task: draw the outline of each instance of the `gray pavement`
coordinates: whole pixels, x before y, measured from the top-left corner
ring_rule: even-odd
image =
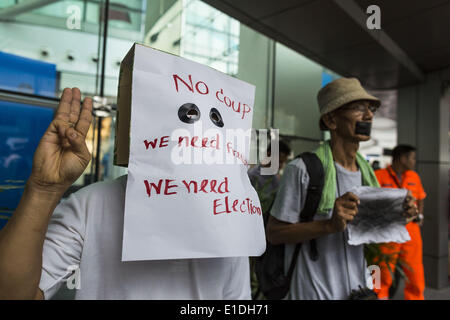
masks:
[[[426,288],[424,293],[425,299],[426,300],[450,300],[450,282],[449,284],[446,288],[438,289],[440,290],[427,287]],[[404,298],[404,292],[403,294],[404,286],[404,280],[400,280],[399,287],[397,291],[392,300],[403,300]]]

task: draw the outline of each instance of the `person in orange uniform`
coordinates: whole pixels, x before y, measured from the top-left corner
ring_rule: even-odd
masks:
[[[411,240],[404,243],[386,243],[380,245],[381,252],[385,254],[392,254],[393,258],[389,264],[393,273],[395,270],[395,266],[397,259],[401,259],[408,265],[402,268],[407,278],[405,282],[404,296],[405,300],[424,300],[425,279],[422,258],[422,239],[420,231],[420,227],[423,223],[423,213],[425,193],[419,175],[413,170],[416,162],[416,149],[408,145],[399,145],[394,148],[392,153],[393,161],[391,165],[384,169],[375,170],[375,173],[381,187],[388,188],[401,188],[410,190],[412,194],[417,200],[418,213],[419,211],[418,219],[408,223],[406,227],[410,235]],[[385,262],[380,264],[381,274],[381,288],[375,290],[379,299],[389,299],[389,289],[392,283],[392,276]]]

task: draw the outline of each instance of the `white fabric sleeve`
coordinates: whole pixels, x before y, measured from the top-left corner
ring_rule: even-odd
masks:
[[[295,223],[299,222],[300,213],[304,206],[306,198],[308,183],[309,185],[309,178],[306,167],[302,159],[298,158],[287,164],[282,175],[279,188],[270,213],[275,218],[284,222]]]
[[[68,199],[64,199],[54,210],[45,238],[43,249],[42,264],[42,270],[39,288],[43,291],[45,299],[50,299],[73,272],[73,268],[79,268],[84,239],[86,209],[80,200],[78,194],[71,194]]]
[[[251,300],[250,272],[249,259],[248,257],[236,257],[230,259],[233,259],[231,270],[230,279],[225,287],[223,300]]]

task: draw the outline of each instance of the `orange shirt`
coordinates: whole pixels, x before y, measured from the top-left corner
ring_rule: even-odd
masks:
[[[399,181],[395,172],[391,166],[386,167],[388,168],[376,170],[375,173],[381,187],[386,188],[401,188],[411,190],[412,194],[417,200],[421,200],[425,198],[426,194],[424,190],[419,176],[416,172],[412,170],[408,170],[403,173],[400,181]]]

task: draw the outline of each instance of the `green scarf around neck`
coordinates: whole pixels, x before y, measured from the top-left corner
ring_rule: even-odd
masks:
[[[324,179],[324,185],[322,195],[317,213],[325,215],[333,208],[336,197],[336,171],[330,143],[330,140],[326,140],[315,152],[318,157],[321,161],[324,169],[325,178]],[[356,161],[362,176],[362,185],[366,186],[379,187],[379,184],[371,166],[358,151],[356,154]]]

